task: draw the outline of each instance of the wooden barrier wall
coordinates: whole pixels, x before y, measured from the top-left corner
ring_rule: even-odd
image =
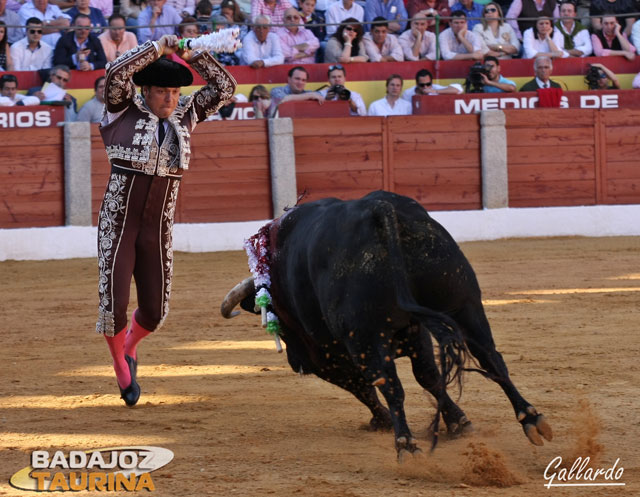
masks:
[[[509,206],[514,207],[532,207],[640,203],[640,169],[637,164],[640,147],[640,110],[610,110],[546,109],[542,114],[537,110],[505,110],[508,147]]]
[[[267,123],[264,119],[248,121],[215,121],[200,124],[192,134],[191,147],[192,153],[188,171],[182,180],[177,204],[175,221],[195,223],[243,221],[267,219],[272,218],[270,174]],[[97,124],[92,126],[92,218],[95,223],[110,169]]]
[[[298,194],[306,193],[305,202],[329,196],[345,199],[358,198],[372,190],[383,189],[396,192],[414,198],[430,210],[454,210],[477,209],[482,207],[478,115],[464,116],[394,116],[386,119],[377,117],[358,118],[294,119],[294,133]]]
[[[0,130],[2,149],[2,166],[0,170],[0,228],[10,228],[60,226],[65,224],[64,197],[64,161],[62,144],[63,140],[63,128],[37,128],[21,129]]]

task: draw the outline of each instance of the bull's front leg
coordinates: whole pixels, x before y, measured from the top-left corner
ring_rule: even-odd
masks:
[[[365,380],[377,388],[384,397],[388,405],[395,436],[395,444],[398,458],[400,462],[409,454],[421,452],[417,445],[417,441],[413,436],[408,426],[404,409],[404,400],[405,396],[403,388],[397,373],[391,350],[392,339],[387,337],[385,333],[378,333],[378,339],[372,344],[363,346],[355,339],[347,340],[347,346],[353,361],[360,369]],[[357,336],[357,332],[353,334]]]

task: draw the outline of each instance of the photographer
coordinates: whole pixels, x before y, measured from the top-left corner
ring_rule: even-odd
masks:
[[[484,60],[484,71],[479,73],[483,86],[483,92],[491,93],[494,92],[515,92],[517,88],[515,83],[512,81],[507,79],[501,75],[501,70],[499,62],[499,59],[493,56],[486,56]]]
[[[590,90],[599,90],[620,89],[620,85],[618,79],[615,74],[603,65],[599,63],[591,64],[585,77],[585,82]]]
[[[348,101],[350,108],[350,114],[353,116],[367,116],[366,107],[362,98],[357,92],[351,91],[344,86],[346,82],[346,71],[344,67],[340,65],[330,65],[328,71],[329,87],[322,90],[319,93],[324,96],[325,100],[343,100]]]

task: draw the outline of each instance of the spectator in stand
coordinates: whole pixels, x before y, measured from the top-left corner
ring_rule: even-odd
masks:
[[[105,19],[108,19],[113,13],[113,4],[114,0],[90,0],[90,6],[99,9],[102,13]]]
[[[631,37],[632,44],[636,47],[636,51],[640,50],[640,19],[633,24],[633,25]]]
[[[74,29],[60,38],[54,50],[53,59],[54,65],[67,65],[72,69],[76,69],[82,71],[89,71],[99,69],[104,69],[107,61],[101,42],[95,34],[91,32],[91,21],[88,15],[82,14],[78,14],[74,21]]]
[[[324,15],[318,11],[315,10],[316,4],[316,0],[303,0],[298,2],[302,17],[307,29],[311,30],[319,41],[324,41],[326,38],[326,34],[325,19]],[[318,24],[323,24],[321,26],[314,26]]]
[[[480,73],[484,84],[484,92],[488,93],[499,92],[515,92],[517,89],[515,82],[507,79],[501,75],[501,71],[499,59],[494,56],[486,56],[484,60],[484,66],[486,71],[488,71],[488,75]]]
[[[245,37],[242,41],[243,43],[241,58],[241,63],[249,66],[254,69],[278,65],[284,63],[284,55],[281,46],[280,39],[276,34],[272,32],[270,27],[271,21],[269,17],[265,15],[260,15],[255,19],[253,29]]]
[[[553,27],[551,19],[544,17],[539,17],[533,27],[528,29],[524,32],[523,47],[523,58],[533,58],[543,56],[554,58],[558,58],[569,57],[568,53],[558,47],[553,40]]]
[[[592,63],[589,68],[585,78],[585,82],[590,90],[603,90],[620,89],[619,80],[613,72],[603,65],[599,63]]]
[[[347,18],[335,33],[328,40],[325,51],[324,63],[339,63],[344,64],[354,62],[367,62],[368,58],[363,38],[363,26],[354,18]]]
[[[140,14],[138,18],[138,26],[151,26],[138,28],[138,39],[141,44],[150,40],[158,40],[164,35],[172,35],[176,33],[176,26],[181,23],[182,18],[178,12],[172,7],[166,4],[167,0],[149,0],[148,5]]]
[[[195,16],[197,20],[199,33],[200,35],[207,34],[211,33],[211,26],[213,7],[209,0],[201,0],[196,4]]]
[[[603,29],[602,22],[605,15],[613,15],[621,19],[624,18],[624,25],[622,31],[629,37],[636,18],[628,15],[640,11],[640,4],[634,0],[591,0],[590,4],[589,15],[592,16],[591,23],[593,33]]]
[[[328,24],[326,29],[328,41],[333,34],[341,27],[340,24],[348,20],[350,21],[363,22],[364,18],[364,9],[352,0],[337,0],[328,8],[325,14],[326,23]]]
[[[194,38],[199,36],[199,30],[197,24],[197,20],[193,17],[186,17],[181,21],[183,21],[178,27],[178,35],[180,38],[189,39]],[[189,64],[175,53],[173,53],[168,56],[164,56],[167,58],[186,67],[190,67]]]
[[[379,100],[373,101],[369,107],[368,114],[370,116],[410,115],[412,114],[412,107],[411,103],[401,98],[403,80],[401,76],[397,74],[393,74],[386,79],[386,96]]]
[[[632,61],[635,57],[636,49],[629,41],[626,35],[622,32],[622,28],[614,15],[605,15],[602,19],[602,30],[598,31],[591,35],[591,39],[593,47],[594,55],[599,57],[604,56],[620,55]]]
[[[255,19],[258,16],[267,15],[271,20],[272,24],[276,25],[280,25],[284,24],[284,12],[293,5],[288,0],[251,0],[251,18]]]
[[[388,21],[388,30],[393,34],[399,34],[406,30],[408,14],[403,1],[401,0],[366,0],[364,11],[365,17],[365,21],[370,22],[377,17],[382,17]],[[372,25],[366,24],[366,30],[370,31]]]
[[[632,88],[636,89],[640,89],[640,71],[634,78],[632,84]]]
[[[304,27],[301,15],[295,8],[291,7],[285,11],[285,26],[277,29],[276,33],[280,39],[280,43],[284,57],[284,63],[289,64],[314,64],[316,57],[316,52],[320,45],[319,41],[312,32]]]
[[[560,84],[550,79],[553,68],[552,58],[545,56],[538,56],[534,61],[534,66],[535,78],[524,84],[520,89],[520,91],[535,91],[540,88],[561,88]]]
[[[415,17],[419,12],[424,11],[431,13],[435,17],[436,13],[441,17],[450,17],[451,11],[448,0],[408,0],[407,5],[407,9],[409,18]],[[440,21],[439,32],[441,32],[448,27],[449,23],[448,19]],[[432,29],[435,31],[435,22]]]
[[[69,67],[65,65],[56,65],[51,69],[49,74],[48,83],[53,84],[59,88],[65,90],[71,78],[71,71]],[[66,93],[61,101],[65,104],[65,121],[75,121],[77,114],[77,99],[68,93]],[[35,88],[29,90],[28,94],[36,97],[41,101],[46,101],[47,99],[41,88]]]
[[[220,14],[229,20],[229,27],[234,26],[238,26],[240,29],[240,38],[244,38],[247,34],[249,32],[247,24],[247,19],[236,0],[223,0],[220,6]]]
[[[456,83],[446,86],[433,83],[433,77],[431,72],[426,69],[422,69],[417,72],[415,77],[416,85],[404,91],[401,98],[411,103],[413,95],[428,95],[451,94],[463,94],[463,89],[461,85]]]
[[[395,35],[389,34],[387,20],[381,17],[374,18],[370,32],[364,34],[363,39],[365,46],[366,52],[370,62],[400,62],[404,60],[403,50]]]
[[[276,87],[271,90],[271,107],[269,111],[270,118],[276,114],[277,108],[280,104],[289,101],[293,101],[316,100],[320,105],[325,101],[321,94],[315,91],[309,91],[305,89],[308,79],[308,72],[303,66],[295,66],[288,73],[288,85],[281,87]]]
[[[559,18],[559,13],[558,2],[555,0],[513,0],[507,12],[506,17],[520,41],[523,39],[523,34],[526,30],[535,26],[536,18],[543,16],[549,18]]]
[[[101,76],[95,80],[94,85],[95,94],[93,98],[88,101],[83,105],[78,113],[76,121],[81,122],[100,123],[102,119],[104,111],[104,101],[105,81],[105,77]]]
[[[196,8],[196,4],[195,0],[167,0],[167,4],[171,6],[181,15],[183,19],[187,17],[193,17],[195,13]]]
[[[120,0],[120,4],[119,13],[124,16],[126,21],[126,25],[130,27],[138,26],[138,18],[141,13],[147,6],[146,0]]]
[[[256,119],[260,119],[268,117],[269,113],[269,108],[271,104],[271,98],[268,89],[262,85],[256,85],[251,90],[249,96],[249,102],[253,104],[254,113]]]
[[[476,35],[481,37],[484,43],[489,50],[486,54],[495,57],[503,59],[509,59],[519,54],[520,48],[520,43],[517,36],[510,25],[504,22],[502,10],[499,4],[495,2],[489,2],[484,6],[482,22],[473,27],[473,31]]]
[[[10,49],[8,42],[8,35],[7,28],[4,21],[0,21],[0,71],[14,71],[14,64],[12,60]]]
[[[125,30],[126,20],[121,14],[113,14],[109,19],[109,28],[105,32],[98,36],[103,48],[107,62],[112,62],[122,54],[138,45],[137,37],[132,33]]]
[[[563,50],[571,56],[576,57],[585,57],[591,55],[593,50],[590,35],[588,29],[576,20],[577,13],[575,4],[569,0],[560,5],[560,13],[561,19],[555,23],[553,38],[554,43],[559,49]]]
[[[459,2],[455,3],[451,6],[451,11],[462,11],[466,17],[468,30],[472,30],[476,25],[480,23],[483,16],[483,5],[477,3],[472,0],[460,0]]]
[[[436,36],[428,30],[429,21],[424,11],[416,14],[411,21],[410,25],[410,29],[401,34],[397,40],[402,49],[405,60],[411,61],[424,60],[436,60]]]
[[[242,47],[234,53],[226,53],[222,52],[213,54],[218,61],[225,66],[236,65],[241,65]],[[221,15],[212,16],[211,23],[214,32],[231,26],[232,25],[227,18]]]
[[[361,95],[354,91],[346,89],[346,69],[340,65],[331,65],[328,69],[328,73],[329,87],[320,91],[320,94],[324,97],[326,101],[341,100],[347,100],[350,108],[350,115],[355,116],[367,116],[366,107]]]
[[[42,40],[50,46],[54,48],[61,35],[60,30],[68,28],[70,24],[70,17],[61,11],[59,7],[49,4],[47,0],[29,0],[19,9],[18,14],[22,25],[26,25],[28,18],[35,17],[43,21],[43,35]]]
[[[482,38],[469,30],[466,20],[466,16],[463,11],[457,10],[452,13],[452,19],[450,22],[450,27],[440,34],[439,41],[442,58],[446,60],[482,60],[484,54],[489,49],[482,43]]]
[[[0,79],[0,106],[29,105],[39,105],[40,101],[36,96],[26,96],[18,93],[18,81],[16,76],[11,74],[4,74]]]
[[[42,41],[43,31],[42,21],[35,17],[27,20],[26,30],[27,34],[25,38],[23,38],[11,46],[11,53],[14,65],[14,70],[19,71],[34,71],[51,68],[53,64],[53,48]]]
[[[7,8],[7,0],[0,0],[0,21],[4,22],[4,26],[19,26],[22,24],[20,18],[16,12]],[[8,43],[11,45],[23,38],[22,29],[18,27],[8,27],[7,29]]]
[[[71,18],[72,24],[78,14],[84,14],[90,17],[92,27],[107,27],[107,22],[100,10],[90,6],[89,0],[76,0],[75,6],[68,10],[67,13]]]

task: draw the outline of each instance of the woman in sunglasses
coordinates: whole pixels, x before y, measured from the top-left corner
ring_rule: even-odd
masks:
[[[512,27],[503,21],[503,14],[500,5],[493,2],[486,4],[483,10],[483,17],[480,24],[474,26],[473,31],[482,39],[489,49],[487,54],[502,59],[507,59],[511,58],[519,53],[521,45]]]
[[[249,96],[249,102],[253,104],[254,111],[256,119],[260,119],[268,117],[268,110],[271,104],[271,100],[269,92],[267,88],[262,85],[255,85],[251,90]]]
[[[0,21],[0,70],[5,71],[13,71],[14,69],[13,63],[8,43],[8,33],[6,25],[4,21]]]
[[[364,31],[362,26],[358,20],[352,17],[344,20],[336,32],[328,40],[325,51],[324,63],[340,63],[344,64],[354,62],[367,62],[368,58],[363,40]]]

